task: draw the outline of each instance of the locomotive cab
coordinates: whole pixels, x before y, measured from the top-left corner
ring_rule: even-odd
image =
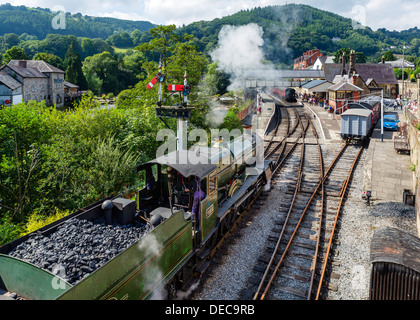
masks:
[[[183,211],[186,220],[192,219],[195,232],[200,232],[203,241],[205,236],[216,225],[217,191],[217,166],[210,163],[208,157],[189,151],[176,151],[147,163],[142,165],[137,168],[137,172],[142,172],[142,176],[145,181],[145,185],[143,189],[139,190],[137,194],[137,208],[140,216],[149,223],[155,227],[165,220],[169,218],[176,212]]]

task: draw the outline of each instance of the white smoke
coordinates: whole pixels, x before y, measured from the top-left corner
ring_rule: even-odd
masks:
[[[266,35],[263,28],[255,23],[241,26],[233,26],[227,25],[223,26],[219,34],[218,44],[215,50],[210,53],[213,61],[217,62],[219,70],[231,75],[231,84],[227,90],[233,90],[243,88],[243,80],[246,75],[252,75],[255,70],[257,74],[263,70],[265,76],[269,76],[272,71],[274,75],[278,76],[279,72],[273,64],[266,60],[289,60],[293,63],[293,51],[288,46],[289,40],[294,29],[302,20],[300,7],[292,6],[273,7],[273,23],[266,26]],[[265,57],[264,50],[270,53],[269,57]]]
[[[159,254],[162,248],[162,245],[156,238],[153,234],[149,234],[141,240],[138,246],[139,250],[144,252],[144,257],[152,257]],[[159,268],[158,263],[152,262],[154,268],[149,272],[145,274],[144,283],[144,288],[146,291],[155,289],[156,285],[160,283],[163,279],[163,274]],[[162,288],[159,290],[155,290],[150,300],[162,300],[166,299],[166,291]]]
[[[227,90],[234,90],[242,87],[242,82],[243,74],[249,70],[258,70],[263,69],[266,67],[263,63],[264,57],[262,46],[264,45],[263,34],[263,28],[253,23],[242,26],[233,26],[227,25],[223,26],[219,34],[218,46],[211,54],[213,61],[217,61],[220,70],[231,75],[231,84]]]
[[[217,128],[222,124],[227,113],[227,109],[225,110],[220,106],[218,106],[215,102],[211,101],[210,100],[209,104],[211,108],[209,112],[206,116],[206,120],[209,125],[213,128]]]

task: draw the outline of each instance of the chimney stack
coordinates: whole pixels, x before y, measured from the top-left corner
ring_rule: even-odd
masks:
[[[342,59],[340,59],[342,63],[342,69],[341,76],[344,76],[346,72],[345,70],[346,60],[346,55],[344,51],[341,58]]]
[[[19,67],[26,68],[27,68],[27,61],[25,60],[20,60],[19,63]]]
[[[356,65],[356,55],[355,50],[351,50],[350,53],[349,71],[349,74],[347,75],[351,76],[355,74],[356,74],[355,63]]]

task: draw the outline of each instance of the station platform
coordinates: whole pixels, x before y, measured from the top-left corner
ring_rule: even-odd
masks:
[[[383,142],[379,122],[373,131],[369,146],[366,152],[366,159],[364,166],[363,190],[362,195],[367,191],[371,191],[371,200],[378,202],[403,202],[404,190],[408,190],[412,193],[414,193],[415,180],[412,172],[409,168],[411,164],[410,155],[398,154],[394,148],[394,137],[399,133],[395,131],[384,131]],[[305,107],[315,114],[323,133],[324,143],[342,143],[343,141],[340,136],[340,121],[321,107],[305,103]],[[402,124],[406,119],[403,110],[396,110],[390,108],[383,114],[395,114]]]
[[[263,103],[262,108],[261,114],[257,113],[256,112],[253,116],[252,123],[252,128],[253,132],[256,132],[260,137],[264,138],[265,134],[273,116],[274,116],[275,112],[275,107],[276,109],[274,102],[265,102],[267,103]]]
[[[412,193],[414,193],[415,180],[414,173],[410,170],[411,162],[409,154],[398,154],[394,148],[394,137],[398,135],[398,132],[384,130],[383,140],[379,123],[374,130],[371,138],[369,147],[366,156],[366,161],[364,167],[364,171],[363,192],[370,190],[372,194],[371,199],[378,202],[403,202],[404,190],[408,190]],[[391,108],[384,114],[395,114],[402,124],[406,119],[403,110],[394,110]]]
[[[319,126],[321,127],[322,135],[321,137],[324,143],[333,143],[342,142],[340,134],[340,120],[337,120],[332,113],[330,113],[322,107],[316,105],[312,105],[308,103],[303,103],[306,108],[310,110],[314,115],[316,115]]]

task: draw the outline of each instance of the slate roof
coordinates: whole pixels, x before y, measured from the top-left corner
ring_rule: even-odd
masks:
[[[70,88],[78,88],[80,87],[67,81],[64,81],[64,86]]]
[[[391,61],[385,61],[385,64],[389,64],[393,67],[391,68],[402,68],[403,64],[403,59],[397,59],[399,60]],[[406,60],[404,60],[404,68],[415,68],[415,65],[412,63]]]
[[[18,81],[6,73],[0,73],[0,83],[2,83],[10,89],[15,90],[23,85]]]
[[[328,88],[328,91],[349,91],[356,92],[358,91],[363,92],[364,90],[346,81],[342,81],[342,82],[336,84]]]
[[[19,75],[24,78],[47,78],[47,76],[39,71],[38,69],[32,68],[26,68],[12,65],[8,65],[5,67],[8,67]]]
[[[11,60],[8,65],[10,66],[14,66],[19,67],[20,63],[24,61],[26,62],[26,65],[28,69],[37,69],[39,72],[44,73],[53,73],[51,72],[58,73],[65,73],[65,71],[55,67],[48,63],[42,60]]]
[[[373,78],[378,85],[385,84],[398,84],[395,74],[391,65],[389,64],[372,64],[368,63],[362,64],[357,64],[356,62],[355,67],[356,71],[365,82],[370,78]],[[324,64],[325,79],[332,83],[336,75],[341,75],[342,68],[342,64]],[[349,64],[346,64],[345,68],[348,73],[349,68]]]
[[[301,86],[304,88],[310,89],[322,84],[326,83],[328,81],[326,80],[313,80]]]

